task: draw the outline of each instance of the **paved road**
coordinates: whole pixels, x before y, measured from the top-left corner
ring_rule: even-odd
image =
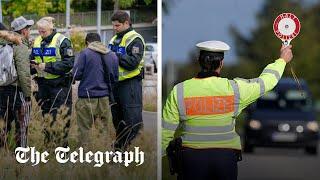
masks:
[[[311,156],[304,153],[303,149],[286,149],[264,148],[257,148],[253,154],[244,154],[243,159],[239,164],[238,179],[241,180],[320,180],[320,155],[315,156]]]

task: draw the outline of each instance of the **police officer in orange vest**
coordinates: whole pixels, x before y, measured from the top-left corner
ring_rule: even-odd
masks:
[[[201,70],[196,77],[177,84],[173,89],[168,97],[163,110],[162,121],[162,146],[163,156],[168,155],[170,162],[178,160],[180,162],[173,162],[176,166],[174,172],[178,173],[178,179],[203,180],[213,179],[218,180],[233,180],[237,179],[237,163],[241,158],[241,148],[240,137],[235,131],[235,126],[236,118],[244,108],[275,87],[282,75],[286,65],[293,57],[291,49],[291,45],[286,47],[282,46],[280,53],[280,57],[272,63],[266,66],[258,78],[250,79],[235,78],[231,80],[219,76],[223,66],[224,52],[231,48],[225,43],[220,41],[208,41],[197,44],[197,47],[200,49],[199,62]],[[171,147],[177,145],[181,147]]]

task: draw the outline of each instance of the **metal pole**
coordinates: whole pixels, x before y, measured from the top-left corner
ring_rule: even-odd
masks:
[[[67,31],[70,26],[70,0],[66,0],[66,27]]]
[[[3,22],[2,11],[2,5],[1,0],[0,1],[0,22],[2,23]]]
[[[100,36],[101,30],[101,0],[97,0],[97,32]]]
[[[107,33],[105,29],[103,32],[102,30],[102,36],[103,42],[102,40],[103,44],[108,44],[107,39]]]

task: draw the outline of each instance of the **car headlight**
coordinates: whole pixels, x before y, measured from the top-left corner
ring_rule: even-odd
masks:
[[[310,121],[312,122],[308,122],[307,125],[307,129],[312,130],[310,131],[318,132],[319,130],[319,126],[317,122],[315,121]]]
[[[261,122],[257,120],[250,120],[249,125],[251,129],[258,130],[261,128]]]
[[[296,132],[301,133],[305,130],[304,129],[302,125],[298,125],[296,128]]]
[[[282,123],[278,125],[278,130],[281,132],[288,132],[290,129],[290,125],[287,123]]]

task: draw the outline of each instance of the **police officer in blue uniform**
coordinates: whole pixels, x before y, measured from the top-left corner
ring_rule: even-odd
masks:
[[[32,69],[31,68],[31,73],[36,75],[35,79],[38,86],[38,91],[36,94],[36,98],[42,110],[42,115],[49,114],[53,116],[53,120],[50,125],[52,126],[56,120],[57,110],[63,105],[69,108],[67,115],[71,115],[72,102],[71,79],[71,75],[69,75],[74,63],[74,56],[71,41],[62,34],[57,32],[54,27],[53,18],[51,17],[42,17],[37,23],[38,30],[40,35],[35,39],[30,57]],[[65,130],[63,146],[67,146],[67,138],[70,125],[70,119],[65,123],[64,132]],[[49,132],[45,130],[46,138],[45,143],[49,142],[52,135],[48,134]]]
[[[116,35],[111,40],[108,47],[117,54],[119,61],[119,82],[115,88],[114,86],[114,93],[116,104],[112,106],[113,122],[116,132],[117,139],[114,144],[114,148],[120,150],[124,150],[137,135],[142,126],[142,90],[143,68],[143,60],[145,43],[143,37],[132,28],[129,15],[123,11],[116,11],[111,18]]]

